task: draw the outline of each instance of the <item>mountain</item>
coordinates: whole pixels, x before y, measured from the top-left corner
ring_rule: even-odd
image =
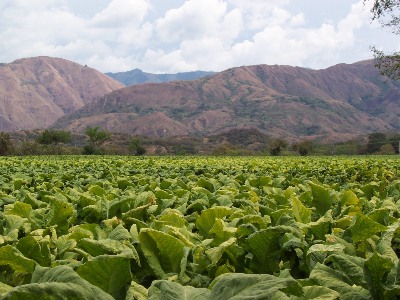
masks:
[[[93,69],[73,62],[58,58],[42,57],[18,59],[10,64],[0,64],[0,131],[12,131],[24,129],[46,128],[53,124],[56,120],[65,115],[73,112],[107,93],[123,87],[121,83]]]
[[[175,81],[182,80],[196,80],[196,79],[215,74],[214,72],[199,71],[176,73],[178,74],[158,74],[146,73],[139,69],[135,69],[130,71],[125,72],[111,73],[105,73],[110,77],[122,83],[127,86],[145,83],[159,83]]]
[[[261,65],[234,68],[193,81],[182,81],[155,84],[151,83],[127,87],[114,91],[87,105],[70,115],[60,119],[56,126],[75,131],[82,131],[88,126],[100,126],[110,131],[150,136],[167,136],[197,134],[215,134],[235,128],[256,128],[265,133],[289,139],[312,138],[327,141],[345,140],[359,135],[377,131],[382,132],[400,129],[400,83],[387,80],[379,75],[372,60],[349,64],[341,64],[322,70],[315,70],[297,67]]]

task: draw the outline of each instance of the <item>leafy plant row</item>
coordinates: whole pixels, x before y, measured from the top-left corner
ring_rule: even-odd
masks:
[[[0,158],[0,293],[3,299],[182,299],[393,299],[400,296],[400,269],[398,256],[400,244],[399,202],[400,188],[398,160],[390,157],[360,158],[179,158],[67,157],[45,158]]]

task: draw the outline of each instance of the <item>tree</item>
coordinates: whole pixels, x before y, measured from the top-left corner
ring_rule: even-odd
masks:
[[[0,132],[0,155],[2,156],[10,154],[10,152],[12,148],[12,144],[10,135],[8,133]]]
[[[374,3],[371,9],[373,15],[372,20],[378,20],[383,27],[389,27],[394,34],[399,35],[400,33],[400,19],[399,15],[400,9],[400,1],[396,0],[374,0]],[[379,50],[375,47],[371,47],[372,51],[374,52],[374,56],[376,60],[376,65],[380,71],[381,74],[393,79],[400,79],[400,52],[395,52],[387,54]],[[364,5],[366,4],[367,0],[364,0]]]
[[[286,148],[287,147],[287,143],[284,140],[280,139],[272,139],[268,144],[268,148],[269,152],[272,156],[276,156],[280,154],[282,149]]]
[[[85,131],[85,132],[89,139],[89,144],[93,145],[97,147],[102,145],[105,141],[109,140],[111,136],[110,133],[105,130],[101,130],[100,127],[96,126],[97,127],[87,127]]]
[[[67,131],[56,130],[50,129],[45,129],[39,136],[36,140],[39,144],[46,145],[56,145],[61,143],[63,144],[70,143],[71,141],[71,133]]]
[[[129,152],[134,154],[135,155],[140,156],[145,154],[146,153],[146,149],[142,146],[141,140],[138,138],[134,138],[136,139],[132,139],[129,141],[128,148]]]
[[[400,134],[395,134],[391,136],[390,136],[388,140],[392,147],[394,152],[397,154],[399,154],[399,148],[400,138]]]
[[[308,154],[313,148],[312,142],[310,141],[302,141],[295,145],[294,145],[293,149],[298,152],[301,156],[304,156]]]
[[[97,127],[87,127],[85,131],[85,132],[89,139],[89,144],[85,145],[83,150],[83,154],[102,154],[103,151],[101,151],[100,146],[106,141],[110,139],[111,135],[108,131],[104,130],[101,130],[100,127],[96,126]]]
[[[368,135],[367,152],[368,153],[373,153],[378,152],[383,145],[387,143],[387,138],[385,134],[383,133],[372,133]]]

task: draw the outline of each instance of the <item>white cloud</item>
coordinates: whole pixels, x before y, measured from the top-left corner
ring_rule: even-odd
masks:
[[[191,29],[176,30],[173,39],[182,43],[170,53],[158,53],[160,59],[167,56],[172,60],[167,70],[174,71],[180,71],[179,66],[189,67],[195,65],[196,69],[217,70],[225,69],[233,66],[259,64],[287,64],[314,67],[319,67],[329,65],[333,58],[337,57],[340,52],[351,48],[355,42],[355,34],[357,30],[368,23],[370,16],[366,14],[362,1],[353,4],[348,14],[341,20],[334,22],[330,20],[314,27],[306,26],[306,16],[302,13],[292,13],[283,7],[291,1],[254,1],[234,0],[230,2],[234,10],[238,10],[241,17],[241,22],[248,22],[244,25],[253,30],[253,34],[239,40],[234,40],[241,31],[235,31],[232,39],[227,39],[228,44],[213,31],[203,27],[202,34],[191,34]],[[172,29],[185,22],[184,16],[187,12],[189,3],[195,4],[195,1],[188,1],[184,6],[167,14],[160,24],[174,24],[174,26],[164,26],[170,29],[165,32],[165,38],[174,34]],[[211,24],[216,28],[222,28],[223,20],[222,12],[226,16],[233,11],[222,9],[213,17],[209,17],[215,21]],[[222,5],[221,1],[211,1],[216,5]],[[183,35],[182,30],[187,30]],[[193,12],[196,6],[192,6]]]
[[[233,39],[239,34],[242,27],[242,22],[240,10],[227,11],[227,2],[219,0],[187,0],[181,7],[167,11],[164,17],[158,20],[156,28],[158,36],[165,42],[179,42],[185,40],[193,40],[217,36],[222,39]]]
[[[81,63],[92,62],[95,67],[104,71],[109,70],[118,71],[125,68],[133,67],[137,62],[132,52],[147,45],[149,39],[153,33],[153,25],[145,21],[145,17],[150,8],[149,2],[145,0],[110,0],[109,4],[91,18],[85,18],[77,15],[68,6],[68,1],[45,0],[15,1],[6,1],[6,7],[0,13],[0,47],[3,51],[0,55],[1,61],[9,61],[22,57],[45,55],[67,58]],[[114,66],[110,65],[113,60],[116,64]]]
[[[147,13],[150,8],[150,3],[146,0],[113,0],[106,8],[97,14],[90,20],[89,24],[97,28],[115,28],[126,27],[127,24],[136,26],[140,25],[143,21]]]
[[[79,0],[1,0],[0,8],[0,62],[8,62],[18,58],[40,55],[46,55],[62,57],[106,71],[124,71],[138,67],[151,72],[174,72],[200,69],[219,71],[233,66],[265,63],[272,64],[288,64],[320,68],[344,61],[354,61],[369,57],[369,44],[388,45],[395,49],[399,46],[384,36],[381,29],[370,23],[370,14],[368,8],[364,8],[363,0],[337,0],[342,9],[336,15],[326,10],[317,16],[310,6],[314,1],[305,0],[300,7],[295,0],[177,0],[165,2],[159,0],[85,0],[84,11],[79,11]],[[325,7],[318,1],[319,9]]]
[[[261,30],[265,28],[265,26],[272,26],[286,23],[290,20],[291,16],[290,12],[283,8],[285,6],[290,3],[290,0],[274,0],[270,1],[260,0],[255,0],[251,1],[245,0],[232,0],[228,2],[234,7],[238,9],[244,13],[245,19],[246,28],[252,30]]]
[[[175,72],[196,70],[196,64],[188,62],[182,57],[182,50],[176,50],[166,53],[161,50],[148,50],[144,56],[143,63],[140,67],[149,66],[154,66],[146,69],[152,72],[156,72],[160,73],[165,72]]]

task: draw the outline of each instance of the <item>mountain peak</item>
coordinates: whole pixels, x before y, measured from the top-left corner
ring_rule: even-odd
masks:
[[[76,63],[64,59],[42,56],[36,57],[19,59],[0,68],[0,108],[1,124],[7,124],[1,130],[8,130],[43,128],[48,127],[65,114],[69,114],[109,92],[124,86],[92,68],[87,68]]]

